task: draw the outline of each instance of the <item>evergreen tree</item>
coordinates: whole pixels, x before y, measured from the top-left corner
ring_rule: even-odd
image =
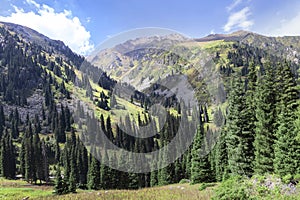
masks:
[[[172,182],[173,169],[173,165],[171,164],[170,163],[169,156],[167,151],[169,150],[165,149],[160,156],[161,160],[161,164],[160,162],[162,168],[159,170],[158,177],[158,184],[160,185],[164,185],[171,184]]]
[[[24,142],[21,143],[25,146],[20,148],[24,148],[24,171],[25,179],[27,182],[31,182],[31,183],[36,181],[36,176],[35,165],[33,145],[33,133],[32,129],[31,124],[32,123],[28,122],[28,128],[26,131],[24,136],[23,137]]]
[[[41,151],[42,157],[43,173],[43,180],[45,180],[47,185],[49,182],[49,163],[48,156],[49,154],[47,146],[44,140],[42,140],[41,143]]]
[[[68,192],[75,193],[76,193],[76,186],[77,188],[76,183],[76,175],[73,169],[70,174],[70,176],[68,182]]]
[[[9,179],[13,179],[15,178],[16,170],[16,161],[15,148],[12,142],[12,138],[11,133],[10,135],[6,129],[5,132],[3,136],[2,135],[0,150],[0,168],[1,176],[2,176]]]
[[[66,188],[62,178],[61,173],[60,167],[61,166],[57,165],[56,170],[56,176],[54,188],[54,193],[58,195],[61,195],[66,193]]]
[[[221,181],[224,179],[226,179],[226,174],[228,166],[228,159],[226,141],[226,127],[223,127],[220,134],[219,139],[215,146],[215,162],[216,166],[215,167],[216,179],[217,181]]]
[[[300,152],[300,143],[296,139],[296,134],[294,124],[296,117],[294,113],[297,108],[296,100],[298,99],[298,92],[296,89],[296,83],[294,77],[288,64],[284,62],[283,66],[279,67],[280,70],[280,74],[277,79],[281,86],[280,89],[281,91],[279,95],[278,109],[279,115],[277,120],[279,124],[276,134],[277,140],[275,143],[275,150],[274,148],[275,156],[274,165],[276,174],[283,176],[290,174],[296,174],[299,168]]]
[[[208,158],[207,146],[206,139],[204,132],[202,128],[198,128],[195,138],[193,142],[192,150],[191,171],[191,183],[194,184],[204,182],[210,182],[211,180],[211,173],[210,164]]]
[[[79,138],[78,140],[78,144],[79,144],[78,148],[77,159],[78,170],[79,178],[79,187],[82,188],[86,188],[87,181],[88,169],[88,155],[87,150],[83,144],[79,142]]]
[[[4,130],[5,122],[5,117],[3,107],[4,106],[0,105],[0,137],[1,139]]]
[[[100,169],[101,181],[101,187],[104,189],[110,189],[112,184],[111,177],[112,173],[110,172],[112,171],[110,167],[107,166],[108,161],[109,163],[109,158],[107,153],[106,151],[106,149],[102,158],[101,171]]]
[[[151,170],[150,181],[150,186],[153,187],[157,185],[158,185],[158,179],[157,181],[158,174],[158,170],[153,170],[152,172]]]
[[[58,164],[60,161],[60,159],[61,153],[59,144],[56,139],[55,148],[55,160]]]
[[[248,112],[246,101],[244,82],[240,78],[238,79],[234,78],[233,81],[229,97],[229,113],[227,123],[227,133],[226,138],[227,144],[228,162],[228,166],[232,174],[239,175],[245,175],[249,176],[252,175],[253,149],[248,148],[252,146],[253,138],[253,132],[249,129]]]
[[[113,142],[114,141],[114,137],[112,129],[110,116],[108,116],[106,122],[106,133],[109,140]]]
[[[88,172],[88,188],[94,190],[96,190],[100,188],[100,164],[98,160],[93,156],[91,155],[89,156],[92,156],[91,161],[91,163]]]
[[[35,134],[33,138],[33,153],[34,161],[33,168],[34,168],[36,173],[35,177],[40,180],[40,183],[45,179],[44,174],[43,158],[41,144],[39,136],[39,134]]]
[[[297,146],[292,146],[292,148],[297,149],[292,155],[296,157],[293,158],[296,167],[295,174],[300,174],[300,168],[299,149],[298,149],[300,145],[299,142],[300,144],[300,106],[298,106],[297,112],[294,114],[296,114],[296,118],[294,124],[295,129],[293,130],[294,132],[295,141],[291,144],[294,145],[296,141],[298,144]]]
[[[255,123],[256,127],[255,132],[256,132],[254,144],[255,152],[254,169],[255,173],[259,174],[272,173],[274,170],[274,163],[273,165],[274,157],[274,143],[276,140],[275,131],[276,133],[276,94],[273,81],[275,78],[274,68],[268,63],[265,68],[266,74],[258,81],[257,92],[256,114],[257,122]]]

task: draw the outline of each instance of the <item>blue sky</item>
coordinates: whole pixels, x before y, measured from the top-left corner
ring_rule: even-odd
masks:
[[[172,29],[192,37],[197,38],[202,37],[211,33],[227,33],[242,29],[248,30],[267,35],[277,36],[288,35],[300,35],[300,2],[296,0],[187,0],[183,1],[169,0],[1,0],[0,15],[0,21],[8,21],[28,26],[54,39],[58,39],[63,41],[75,51],[81,54],[87,54],[94,49],[94,47],[108,38],[121,32],[136,28],[151,27],[158,27]]]

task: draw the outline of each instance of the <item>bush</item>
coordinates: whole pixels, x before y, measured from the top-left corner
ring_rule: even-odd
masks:
[[[246,200],[251,199],[250,196],[247,191],[247,188],[241,176],[234,176],[223,182],[215,189],[215,194],[212,199],[217,200]]]
[[[299,188],[297,188],[293,182],[297,182],[300,178],[299,174],[294,176],[288,175],[281,179],[278,177],[273,175],[269,175],[265,176],[255,175],[251,179],[238,176],[232,177],[227,180],[222,182],[214,191],[213,199],[218,200],[216,199],[225,200],[252,199],[264,199],[269,200],[278,199],[287,200],[292,199],[296,199],[300,200],[299,192]],[[201,185],[199,189],[201,190],[205,189],[206,185]]]
[[[290,183],[290,182],[292,179],[293,178],[291,174],[287,174],[289,175],[285,175],[282,179],[282,181],[286,184]]]
[[[294,177],[294,181],[296,182],[297,185],[300,181],[300,174],[296,174]]]

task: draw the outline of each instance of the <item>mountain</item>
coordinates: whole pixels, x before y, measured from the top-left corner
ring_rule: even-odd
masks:
[[[20,109],[22,119],[25,119],[27,112],[31,116],[41,112],[42,106],[44,99],[43,91],[46,85],[50,84],[48,79],[53,72],[57,76],[63,77],[67,82],[75,78],[73,69],[80,65],[84,58],[75,54],[66,46],[60,41],[54,41],[31,29],[26,27],[10,23],[0,22],[0,44],[1,48],[0,53],[1,65],[0,69],[1,83],[1,102],[5,105],[4,108],[5,112],[8,113],[16,108]]]
[[[300,121],[298,104],[299,100],[298,82],[300,37],[268,37],[249,32],[241,31],[226,35],[222,34],[210,35],[201,39],[190,39],[177,34],[139,38],[133,39],[93,54],[87,59],[71,51],[63,42],[53,40],[29,28],[15,24],[0,22],[0,176],[9,179],[15,179],[21,177],[30,184],[39,184],[53,185],[55,194],[75,193],[77,188],[93,190],[104,189],[135,189],[183,182],[202,183],[201,188],[209,187],[208,182],[227,181],[221,184],[218,194],[220,197],[231,183],[236,175],[252,177],[256,180],[256,175],[270,173],[282,178],[280,193],[284,194],[288,189],[291,195],[298,195],[294,186],[299,182],[299,139]],[[242,188],[238,191],[249,192],[238,198],[245,198],[257,193]],[[278,195],[278,190],[266,187],[267,193]],[[261,180],[269,183],[270,177],[262,177]],[[250,178],[249,181],[257,187],[262,187]]]
[[[255,48],[259,51],[267,52],[265,54],[275,55],[280,58],[283,57],[297,64],[299,59],[300,47],[300,37],[296,36],[286,37],[269,37],[246,31],[238,31],[230,34],[214,34],[198,39],[190,39],[180,36],[175,37],[171,35],[134,39],[107,49],[101,50],[95,52],[87,58],[91,63],[105,71],[115,79],[128,83],[140,90],[145,89],[160,78],[164,78],[171,74],[183,72],[182,73],[187,74],[191,67],[198,66],[197,70],[201,69],[197,63],[200,54],[206,53],[212,59],[216,53],[223,54],[221,61],[223,63],[214,63],[217,65],[228,65],[227,54],[238,46],[247,45],[251,48]]]
[[[254,47],[260,48],[275,54],[279,56],[282,55],[293,61],[298,63],[299,61],[300,43],[299,36],[294,36],[274,37],[270,37],[247,31],[239,31],[229,34],[213,34],[209,35],[206,37],[198,39],[194,39],[199,42],[210,41],[220,40],[229,41],[237,41],[241,43],[245,43],[250,45]]]
[[[250,35],[257,35],[257,36],[259,35],[248,31],[239,30],[241,31],[237,31],[230,34],[211,34],[207,36],[202,38],[196,39],[195,40],[199,42],[210,41],[219,40],[236,41],[240,41],[249,36]]]

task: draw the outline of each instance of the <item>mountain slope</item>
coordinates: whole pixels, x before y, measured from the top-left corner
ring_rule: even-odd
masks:
[[[195,68],[203,77],[208,77],[212,73],[205,73],[205,62],[212,61],[216,69],[207,69],[217,74],[220,67],[228,67],[232,64],[233,56],[243,53],[240,51],[247,51],[238,59],[242,59],[248,63],[250,59],[257,59],[261,62],[260,55],[250,54],[260,52],[264,56],[276,57],[278,61],[285,59],[292,61],[296,65],[300,55],[300,37],[296,36],[288,37],[269,37],[246,31],[238,31],[231,34],[215,34],[199,39],[189,39],[182,37],[183,39],[177,39],[171,36],[142,38],[134,39],[111,48],[95,52],[88,58],[92,63],[105,71],[115,79],[132,85],[139,90],[143,90],[149,87],[161,78],[165,78],[170,75],[175,74],[191,74],[195,73]],[[201,54],[205,54],[206,59],[201,58]],[[243,68],[242,60],[238,65]]]

